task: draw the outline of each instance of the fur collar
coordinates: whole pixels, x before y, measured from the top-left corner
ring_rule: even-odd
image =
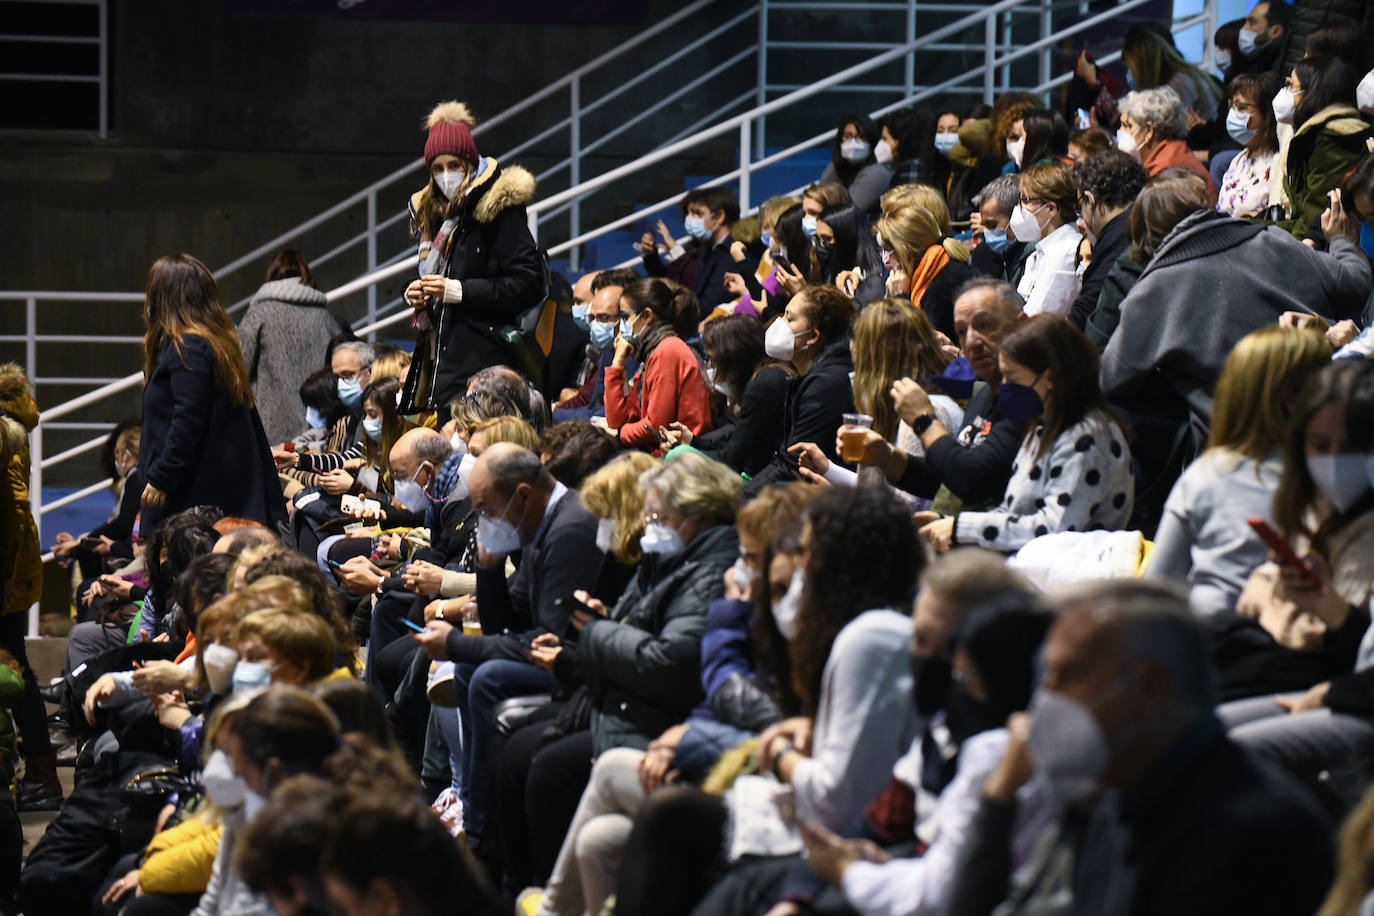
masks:
[[[511,207],[526,205],[533,200],[535,189],[535,179],[529,171],[518,165],[500,167],[495,159],[487,158],[487,169],[478,177],[468,195],[480,193],[473,206],[473,215],[479,222],[490,223],[503,211]]]
[[[0,449],[6,457],[19,452],[27,446],[27,432],[31,431],[39,424],[39,411],[23,368],[12,362],[0,366],[0,417],[9,422],[0,423]]]

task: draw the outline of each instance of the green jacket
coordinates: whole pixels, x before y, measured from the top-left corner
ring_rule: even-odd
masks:
[[[21,674],[13,668],[7,665],[0,664],[0,774],[3,778],[6,788],[12,784],[19,759],[16,732],[11,710],[18,706],[24,694],[25,686]]]
[[[1288,147],[1284,187],[1290,206],[1289,218],[1279,223],[1300,240],[1328,205],[1328,191],[1339,187],[1345,176],[1366,151],[1365,141],[1371,134],[1371,126],[1361,119],[1360,111],[1348,105],[1334,104],[1320,110],[1297,129]]]

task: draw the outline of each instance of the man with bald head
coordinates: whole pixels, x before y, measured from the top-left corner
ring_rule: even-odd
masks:
[[[954,307],[954,320],[963,359],[948,366],[936,391],[967,402],[962,428],[948,430],[936,414],[922,381],[899,378],[893,385],[898,414],[920,438],[925,457],[910,456],[874,433],[867,436],[862,463],[880,466],[891,483],[908,492],[935,500],[935,509],[942,514],[989,506],[1002,499],[1012,472],[1011,467],[1024,435],[1024,424],[1004,417],[997,403],[997,390],[1000,383],[999,342],[1022,317],[1023,300],[1008,282],[988,278],[976,278],[961,286]]]
[[[597,519],[583,507],[576,493],[555,480],[532,451],[511,443],[497,443],[484,450],[472,467],[469,482],[471,504],[478,517],[478,560],[476,612],[484,635],[464,635],[460,622],[444,617],[431,620],[426,632],[413,637],[432,659],[455,661],[454,682],[466,739],[462,754],[465,779],[464,822],[471,843],[476,846],[482,835],[488,799],[488,754],[494,729],[495,705],[510,697],[551,693],[559,684],[550,672],[532,664],[527,648],[539,635],[551,633],[565,641],[573,635],[570,624],[571,609],[558,603],[578,589],[593,590],[603,557],[596,545]],[[507,581],[503,566],[508,555],[516,560],[516,573]]]
[[[579,376],[579,386],[562,391],[553,410],[553,419],[555,423],[573,419],[585,419],[605,415],[604,394],[604,371],[613,359],[620,307],[620,299],[624,286],[639,276],[629,269],[613,269],[599,272],[589,285],[590,295],[587,317],[587,326],[590,337],[583,366]],[[638,363],[631,357],[635,364],[633,368],[627,366],[627,378],[632,377]]]
[[[987,912],[1009,895],[1026,905],[1017,912],[1037,912],[1034,902],[1072,896],[1071,914],[1310,914],[1320,905],[1332,878],[1331,827],[1302,788],[1228,739],[1212,709],[1216,699],[1206,640],[1189,610],[1185,591],[1168,584],[1127,579],[1086,584],[1058,596],[1059,615],[1045,642],[1043,678],[1027,716],[1013,717],[1009,748],[988,782],[970,834],[973,838],[949,899],[959,902],[950,913]],[[1059,806],[1054,843],[1042,843],[1020,874],[1034,877],[1026,886],[1009,886],[1012,825],[1026,784]]]

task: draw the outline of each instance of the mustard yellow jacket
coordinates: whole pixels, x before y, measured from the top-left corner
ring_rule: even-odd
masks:
[[[39,423],[39,412],[23,368],[13,363],[0,365],[0,462],[3,466],[4,480],[0,487],[0,613],[5,615],[27,611],[41,597],[42,575],[41,553],[37,530],[31,510],[29,486],[30,462],[28,435]]]

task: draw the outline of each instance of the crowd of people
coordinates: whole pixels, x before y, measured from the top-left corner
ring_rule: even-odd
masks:
[[[641,239],[642,267],[558,276],[527,231],[530,173],[478,153],[467,106],[442,103],[426,119],[428,183],[410,199],[419,275],[407,288],[415,347],[362,342],[332,316],[299,252],[281,252],[238,328],[229,321],[210,273],[189,254],[161,258],[147,279],[144,412],[112,433],[107,458],[121,494],[108,524],[52,546],[79,586],[63,677],[39,686],[25,659],[20,621],[41,580],[27,499],[27,433],[40,419],[19,367],[0,370],[6,472],[0,696],[0,756],[21,808],[58,811],[21,872],[17,820],[0,804],[0,908],[40,914],[750,914],[1367,914],[1374,906],[1374,290],[1374,44],[1356,23],[1295,35],[1292,6],[1268,0],[1215,36],[1225,80],[1186,63],[1166,29],[1137,23],[1124,36],[1125,81],[1080,55],[1061,111],[1016,92],[971,109],[847,116],[836,128],[832,163],[799,198],[772,198],[749,217],[726,187],[687,192],[681,241],[664,222]],[[42,700],[59,703],[70,746],[51,745]],[[63,798],[58,753],[77,765],[76,790]]]

